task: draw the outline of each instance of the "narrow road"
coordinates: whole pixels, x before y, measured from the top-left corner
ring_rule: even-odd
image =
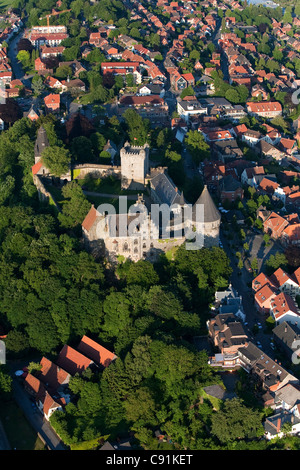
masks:
[[[24,32],[23,28],[9,43],[8,48],[8,56],[10,60],[14,77],[16,79],[21,79],[24,77],[24,73],[22,67],[17,58],[18,51],[17,49],[17,45],[19,41],[23,36]]]
[[[5,450],[11,450],[11,448],[6,435],[5,431],[1,422],[0,420],[0,451]]]
[[[66,450],[63,444],[52,428],[49,424],[43,417],[39,410],[36,407],[34,408],[30,400],[28,395],[20,384],[17,379],[14,378],[13,383],[13,389],[14,397],[17,403],[23,411],[27,419],[32,426],[35,430],[43,439],[48,447],[52,450]]]

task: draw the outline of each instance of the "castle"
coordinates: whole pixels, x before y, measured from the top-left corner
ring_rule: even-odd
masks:
[[[125,190],[139,190],[147,194],[147,205],[141,194],[137,198],[136,203],[127,210],[127,202],[123,201],[125,206],[116,213],[113,208],[103,204],[96,209],[93,205],[82,223],[83,238],[87,250],[91,252],[96,256],[103,255],[113,262],[117,260],[119,256],[136,261],[143,259],[154,261],[162,254],[188,241],[194,244],[191,249],[196,249],[196,245],[208,247],[219,246],[219,233],[221,217],[206,186],[194,205],[187,204],[183,194],[177,188],[164,167],[150,168],[149,145],[135,146],[126,142],[120,151],[121,167],[112,166],[108,168],[121,180],[121,188]],[[41,186],[40,176],[51,176],[48,169],[44,165],[42,159],[42,152],[49,144],[45,130],[41,125],[38,133],[35,145],[35,163],[32,169],[34,181],[40,191]],[[103,170],[103,165],[91,165],[96,168],[86,169],[96,175]],[[60,179],[71,180],[71,172]],[[122,203],[122,196],[118,199]]]
[[[150,191],[150,204],[146,205],[144,200],[140,194],[135,204],[131,206],[129,212],[108,213],[106,206],[95,208],[93,205],[82,224],[83,237],[87,248],[96,255],[101,253],[113,262],[117,260],[119,256],[136,261],[143,259],[155,261],[159,255],[190,240],[197,239],[197,234],[200,230],[202,234],[202,246],[208,247],[219,246],[219,233],[221,217],[206,186],[196,202],[193,206],[186,203],[183,193],[179,191],[169,176],[165,167],[150,168],[149,161],[149,148],[147,144],[143,147],[133,146],[127,142],[120,151],[121,163],[121,187],[125,189],[136,189],[144,190],[148,187]],[[202,208],[202,218],[199,229],[196,214],[198,206]],[[169,215],[166,221],[162,221],[163,214]]]

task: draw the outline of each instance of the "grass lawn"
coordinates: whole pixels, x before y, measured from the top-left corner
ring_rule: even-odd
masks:
[[[4,402],[0,400],[0,418],[9,442],[12,449],[23,450],[44,450],[45,446],[31,426],[28,422],[22,411],[14,401]]]
[[[95,208],[102,204],[108,204],[112,205],[115,209],[117,214],[118,212],[119,214],[119,198],[110,198],[106,197],[94,196],[86,195],[87,199],[93,204],[94,204]],[[127,199],[127,212],[131,205],[135,204],[135,201]]]

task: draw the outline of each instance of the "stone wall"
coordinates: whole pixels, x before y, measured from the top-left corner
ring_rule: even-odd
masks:
[[[40,178],[39,175],[33,175],[33,181],[37,189],[39,197],[40,202],[47,202],[51,204],[56,205],[55,206],[59,212],[60,210],[60,209],[54,198],[51,194],[46,188]]]

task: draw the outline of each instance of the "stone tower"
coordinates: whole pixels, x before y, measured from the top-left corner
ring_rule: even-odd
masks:
[[[148,143],[143,146],[132,146],[127,141],[120,151],[121,165],[121,187],[124,189],[133,189],[137,190],[145,188],[145,179],[149,171],[149,147]]]
[[[219,246],[219,235],[221,219],[221,215],[216,207],[212,198],[208,190],[206,184],[200,196],[196,202],[193,207],[193,223],[196,219],[196,205],[203,205],[204,213],[204,246],[206,247]]]

